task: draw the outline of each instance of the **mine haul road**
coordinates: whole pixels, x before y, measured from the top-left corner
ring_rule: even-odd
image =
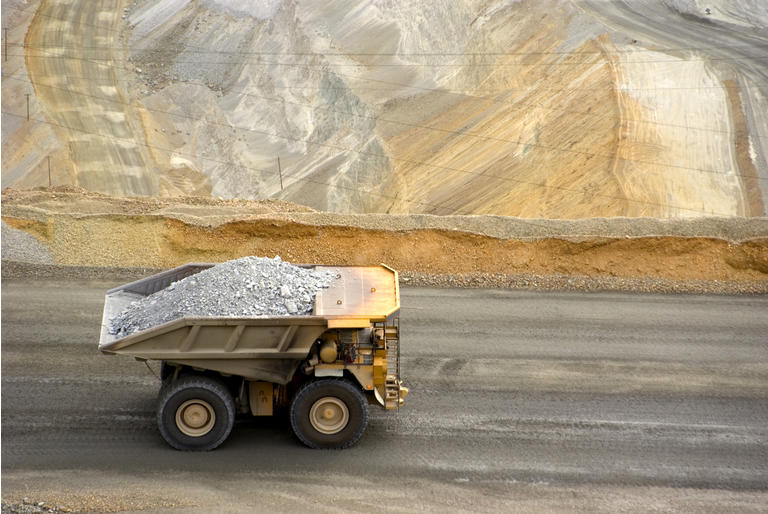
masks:
[[[768,114],[765,103],[768,99],[768,32],[752,27],[734,26],[711,21],[705,16],[683,15],[672,7],[656,0],[571,0],[574,4],[609,27],[642,41],[646,47],[677,48],[679,54],[689,56],[705,56],[718,65],[730,67],[731,71],[742,77],[739,81],[741,89],[746,89],[740,96],[751,136],[749,140],[754,147],[752,157],[759,180],[766,180],[768,167]],[[768,201],[768,193],[763,191],[763,201]]]
[[[768,296],[733,297],[406,288],[402,290],[403,375],[412,392],[400,413],[373,409],[367,433],[355,448],[338,452],[306,450],[291,434],[286,419],[240,419],[227,443],[211,453],[181,453],[167,447],[156,430],[154,410],[158,381],[141,362],[96,352],[104,292],[117,282],[105,275],[102,280],[57,279],[51,280],[4,279],[2,286],[2,488],[4,501],[39,500],[83,508],[194,512],[260,510],[287,511],[425,511],[444,510],[614,511],[657,508],[686,511],[761,511],[768,503]]]

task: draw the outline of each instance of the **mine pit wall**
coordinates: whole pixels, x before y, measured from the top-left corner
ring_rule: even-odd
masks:
[[[53,215],[41,220],[4,216],[3,220],[12,227],[32,234],[49,247],[57,265],[168,268],[192,261],[219,262],[248,255],[269,256],[279,255],[289,262],[340,265],[385,263],[405,273],[454,274],[487,273],[551,275],[578,275],[592,277],[653,278],[673,280],[752,281],[768,284],[768,235],[757,235],[737,242],[720,237],[661,235],[636,235],[632,237],[569,236],[526,238],[504,238],[441,228],[423,228],[404,230],[386,230],[336,225],[311,225],[283,219],[258,219],[228,222],[215,226],[202,226],[159,215],[97,215],[87,216]]]

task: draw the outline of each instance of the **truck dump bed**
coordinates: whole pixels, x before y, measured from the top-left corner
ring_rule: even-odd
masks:
[[[317,292],[312,315],[305,316],[211,317],[184,317],[122,337],[109,333],[109,320],[133,302],[167,287],[174,282],[208,269],[215,264],[195,263],[181,266],[110,290],[106,294],[99,348],[103,353],[129,355],[142,360],[153,359],[241,376],[251,380],[263,380],[281,384],[287,383],[295,372],[298,360],[305,359],[316,339],[330,328],[364,328],[397,316],[400,306],[397,272],[385,266],[304,266],[334,272],[337,277],[328,288]]]

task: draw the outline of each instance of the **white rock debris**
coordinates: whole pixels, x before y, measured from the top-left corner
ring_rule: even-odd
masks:
[[[316,293],[322,288],[327,288],[336,277],[334,273],[298,267],[282,261],[279,256],[273,258],[246,257],[226,262],[173,283],[166,288],[134,302],[120,313],[110,319],[110,333],[121,337],[183,317],[237,317],[307,315],[312,312]]]

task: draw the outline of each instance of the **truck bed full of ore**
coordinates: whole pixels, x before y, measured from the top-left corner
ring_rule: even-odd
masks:
[[[110,319],[110,333],[121,337],[183,317],[242,317],[304,315],[311,314],[316,293],[320,288],[327,288],[336,277],[334,273],[298,267],[282,261],[279,256],[273,259],[254,257],[246,257],[222,263],[173,283],[166,288],[132,303],[129,307]]]

